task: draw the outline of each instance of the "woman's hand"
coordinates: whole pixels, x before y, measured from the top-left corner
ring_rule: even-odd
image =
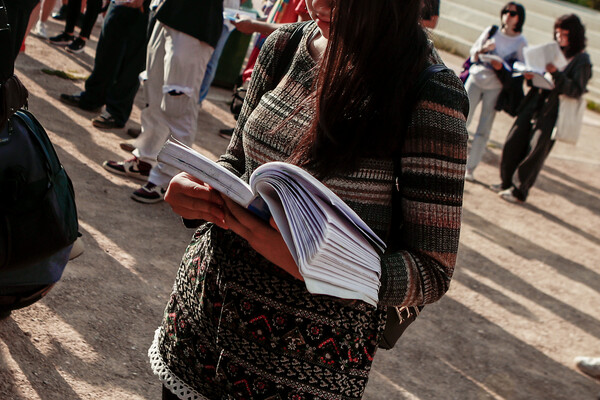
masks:
[[[525,79],[529,80],[533,79],[534,75],[533,74],[528,72],[524,72],[523,75]]]
[[[171,206],[174,212],[187,219],[202,219],[211,222],[224,229],[229,229],[225,222],[225,203],[220,193],[203,182],[186,173],[182,172],[175,176],[171,181],[165,195],[165,199]]]
[[[482,47],[481,52],[481,53],[485,53],[493,51],[495,48],[495,40],[493,39],[488,39],[484,44]]]
[[[303,279],[293,258],[272,217],[268,224],[256,216],[230,199],[224,196],[223,198],[225,205],[224,209],[226,212],[224,220],[225,224],[234,232],[246,240],[255,251],[299,280]]]
[[[231,21],[232,23],[239,32],[246,34],[251,34],[257,31],[257,29],[253,20],[249,18],[240,18],[235,21]]]
[[[550,73],[553,73],[557,71],[557,69],[555,65],[551,63],[550,63],[546,65],[546,71]]]

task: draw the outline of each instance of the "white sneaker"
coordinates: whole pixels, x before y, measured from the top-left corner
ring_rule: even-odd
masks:
[[[512,188],[510,188],[499,192],[498,195],[503,199],[511,203],[518,204],[522,204],[524,201],[516,197],[513,193]]]
[[[477,180],[474,177],[474,172],[470,170],[467,170],[465,176],[465,180],[470,182],[474,182]]]
[[[34,28],[31,33],[33,35],[39,38],[46,39],[48,39],[48,37],[46,29],[46,25],[40,20],[38,20]]]
[[[600,357],[576,357],[575,362],[578,369],[584,373],[594,378],[600,379]]]

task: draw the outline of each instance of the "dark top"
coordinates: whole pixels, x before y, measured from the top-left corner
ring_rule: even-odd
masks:
[[[208,43],[210,46],[215,47],[222,32],[223,18],[223,0],[165,0],[158,6],[156,17],[159,21],[168,26],[179,31],[187,34],[201,41]]]

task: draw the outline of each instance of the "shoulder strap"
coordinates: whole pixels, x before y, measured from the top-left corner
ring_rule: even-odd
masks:
[[[399,234],[402,226],[402,217],[399,211],[401,206],[400,186],[401,164],[401,145],[395,155],[394,164],[395,188],[392,195],[392,210],[391,229],[389,237],[391,240]],[[427,83],[433,75],[439,72],[450,70],[449,68],[442,64],[434,64],[429,66],[420,73],[414,90],[414,102],[409,113],[411,114],[421,96],[423,90]]]
[[[498,31],[499,27],[496,25],[492,25],[488,33],[488,34],[487,38],[489,39],[494,36],[497,31]]]
[[[278,83],[283,77],[289,68],[293,59],[293,57],[299,45],[304,33],[305,27],[312,21],[304,21],[296,24],[294,29],[283,50],[279,61],[275,67],[273,82]]]

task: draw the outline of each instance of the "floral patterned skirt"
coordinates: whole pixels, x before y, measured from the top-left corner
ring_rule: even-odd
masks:
[[[211,224],[205,224],[196,233],[183,258],[172,294],[166,308],[163,322],[149,351],[153,370],[173,393],[184,399],[358,399],[362,397],[385,318],[383,311],[359,301],[349,304],[330,297],[309,294],[304,284],[279,269],[252,250],[244,240]]]

